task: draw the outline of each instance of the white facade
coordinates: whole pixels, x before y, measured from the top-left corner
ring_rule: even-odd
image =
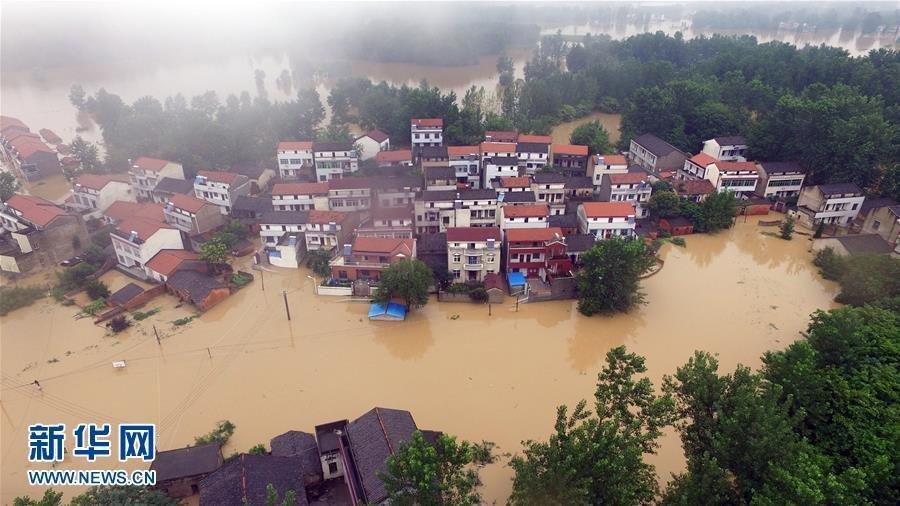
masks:
[[[652,184],[647,180],[632,182],[633,181],[619,182],[615,178],[611,178],[610,185],[610,191],[609,202],[627,202],[632,203],[635,207],[635,216],[639,219],[646,218],[649,213],[647,205],[652,193]]]
[[[118,181],[110,181],[105,184],[102,189],[98,190],[75,183],[71,208],[81,211],[85,211],[85,217],[99,218],[102,214],[113,202],[120,201],[136,202],[135,193],[129,183]]]
[[[362,160],[367,160],[374,159],[379,151],[390,151],[390,139],[388,138],[380,142],[368,135],[364,135],[358,138],[357,138],[355,142],[359,149],[359,158]]]
[[[543,169],[549,162],[549,145],[546,151],[541,152],[531,151],[519,151],[517,147],[517,154],[519,165],[525,169],[525,173],[530,175]]]
[[[628,163],[623,155],[595,155],[593,168],[592,181],[596,192],[602,183],[603,175],[620,174],[627,173]]]
[[[333,179],[340,179],[345,176],[354,173],[358,170],[358,154],[353,148],[327,149],[320,150],[316,148],[314,155],[315,172],[317,181],[322,182],[329,181]]]
[[[545,228],[549,228],[548,216],[511,217],[505,216],[504,217],[501,223],[501,230],[516,229]],[[502,209],[509,209],[509,207],[505,207]]]
[[[718,160],[725,161],[737,161],[739,162],[746,161],[745,155],[748,148],[745,140],[740,137],[724,137],[704,141],[702,152]]]
[[[308,184],[303,184],[294,186],[290,184],[277,184],[273,190],[272,195],[272,200],[273,210],[280,211],[320,210],[325,211],[329,209],[329,203],[327,186],[316,187]]]
[[[226,215],[230,213],[231,209],[237,197],[243,195],[248,195],[250,192],[250,184],[249,180],[246,176],[238,175],[233,183],[229,183],[210,180],[207,176],[199,175],[195,178],[194,187],[196,197],[211,203],[219,207],[221,213]]]
[[[483,196],[471,197],[462,192],[458,201],[452,196],[441,200],[421,199],[415,201],[415,220],[417,233],[435,233],[442,232],[451,227],[458,227],[499,226],[499,213],[496,192],[490,191],[491,196]],[[477,192],[486,192],[486,190],[473,190]]]
[[[794,164],[757,163],[760,176],[757,189],[757,194],[766,198],[781,198],[798,196],[802,189],[805,178],[805,174],[800,167]]]
[[[448,239],[447,245],[448,261],[447,267],[456,282],[483,282],[486,274],[500,272],[500,261],[501,255],[499,239],[452,241]]]
[[[269,248],[268,253],[269,263],[275,267],[291,268],[295,269],[299,267],[303,249],[303,239],[301,234],[285,234],[275,245]]]
[[[743,198],[752,196],[755,192],[758,183],[759,175],[757,168],[752,162],[722,162],[720,161],[708,166],[706,171],[707,179],[711,181],[718,192],[730,191],[734,193],[736,197]]]
[[[132,165],[129,171],[129,175],[136,197],[140,199],[152,199],[152,192],[161,179],[167,177],[175,179],[185,179],[183,167],[180,163],[158,160],[142,158],[138,158]]]
[[[580,231],[585,234],[591,234],[598,240],[607,239],[616,236],[629,238],[635,236],[635,212],[630,204],[631,212],[616,211],[612,213],[606,212],[594,212],[591,208],[600,204],[607,204],[605,203],[592,203],[587,210],[584,203],[579,206],[577,212]]]
[[[436,119],[412,119],[410,131],[411,135],[411,144],[413,152],[416,153],[418,148],[426,146],[443,146],[443,124],[442,120]]]
[[[448,147],[449,165],[454,169],[457,180],[467,183],[470,188],[476,189],[481,188],[481,161],[478,147],[474,146],[464,152],[460,150],[456,150],[452,147]]]
[[[288,180],[295,179],[314,166],[314,160],[312,142],[287,142],[280,143],[276,154],[278,163],[279,175],[282,179]]]
[[[492,183],[502,177],[513,177],[518,176],[518,159],[511,157],[492,157],[483,160],[483,174],[482,187],[486,188],[490,188]]]
[[[804,225],[811,227],[821,222],[842,226],[846,226],[856,218],[865,199],[860,190],[854,185],[823,185],[805,188],[801,191],[797,205]]]
[[[139,244],[127,238],[114,234],[110,234],[118,263],[126,267],[139,267],[145,270],[146,275],[150,278],[151,272],[143,266],[162,249],[184,249],[181,232],[175,228],[160,228]]]

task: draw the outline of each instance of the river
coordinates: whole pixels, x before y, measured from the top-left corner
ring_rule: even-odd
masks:
[[[834,307],[835,284],[821,279],[811,261],[808,238],[798,235],[790,242],[766,234],[753,217],[718,235],[688,236],[686,248],[663,246],[664,269],[642,282],[648,303],[632,313],[609,318],[580,316],[571,301],[515,305],[512,299],[494,307],[490,317],[486,306],[432,302],[402,323],[367,321],[367,306],[314,295],[306,270],[266,272],[264,292],[259,279],[186,326],[176,327],[170,322],[191,313],[166,296],[149,305],[163,310],[115,338],[85,319],[73,320],[75,309],[44,300],[0,318],[0,367],[3,371],[0,458],[3,504],[22,494],[40,495],[25,485],[27,424],[36,422],[127,421],[157,423],[160,450],[190,444],[195,436],[209,431],[218,420],[229,419],[238,427],[225,452],[244,451],[289,429],[311,431],[316,423],[358,416],[375,405],[411,410],[420,428],[438,429],[472,440],[496,441],[502,452],[518,453],[522,439],[545,439],[552,432],[556,406],[592,398],[596,377],[608,349],[621,344],[646,357],[650,378],[657,384],[699,349],[717,353],[723,371],[730,371],[739,363],[758,368],[763,351],[782,348],[800,337],[813,310]],[[504,502],[510,490],[512,473],[503,460],[483,470],[484,498]],[[659,454],[651,457],[663,482],[684,466],[678,437],[665,436]],[[104,276],[114,290],[128,281],[114,271]],[[281,291],[286,291],[294,320],[286,321]],[[127,360],[125,370],[112,369],[112,360]],[[163,334],[161,347],[154,338],[153,325]],[[40,378],[42,393],[27,384]],[[60,468],[82,467],[69,459]]]

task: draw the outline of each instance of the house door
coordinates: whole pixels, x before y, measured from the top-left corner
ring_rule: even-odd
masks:
[[[478,281],[478,271],[468,271],[467,277],[468,281]]]

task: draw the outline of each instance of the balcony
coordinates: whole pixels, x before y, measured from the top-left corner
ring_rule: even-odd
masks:
[[[463,265],[464,270],[471,271],[479,271],[483,269],[483,263],[471,264],[468,263]]]

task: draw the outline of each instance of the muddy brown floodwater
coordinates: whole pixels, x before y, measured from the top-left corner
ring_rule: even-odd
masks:
[[[763,234],[754,217],[745,223],[741,218],[734,229],[712,236],[689,236],[686,248],[663,247],[664,269],[642,282],[649,303],[632,313],[608,318],[579,316],[572,301],[520,305],[518,313],[511,299],[494,307],[490,318],[486,306],[432,302],[402,323],[367,321],[367,305],[316,296],[306,270],[265,272],[265,292],[258,280],[183,328],[170,322],[191,313],[165,297],[149,305],[163,310],[119,336],[111,338],[87,319],[73,320],[74,309],[45,300],[0,319],[2,334],[2,503],[9,503],[16,495],[42,493],[26,486],[27,424],[38,422],[125,421],[157,423],[160,449],[169,449],[192,443],[194,436],[210,431],[217,420],[230,419],[238,427],[225,452],[241,451],[290,429],[311,431],[316,423],[357,416],[374,406],[409,409],[420,427],[443,430],[467,439],[496,441],[502,452],[518,452],[521,440],[547,437],[552,430],[556,405],[592,398],[596,377],[608,349],[621,344],[646,357],[650,378],[658,385],[663,375],[673,373],[697,348],[717,353],[724,371],[740,363],[757,368],[763,351],[782,348],[799,337],[814,309],[832,308],[837,286],[820,278],[811,263],[808,238],[797,234],[792,242]],[[485,498],[503,503],[510,490],[512,473],[503,461],[482,471]],[[663,481],[684,466],[678,437],[668,434],[658,455],[650,457]],[[294,321],[286,321],[281,291],[286,290]],[[76,469],[85,464],[69,459],[59,467]],[[117,286],[127,281],[115,272],[108,280]],[[127,360],[126,369],[112,369],[112,360]],[[160,347],[153,336],[153,324],[164,336]],[[27,385],[39,378],[44,392]]]
[[[608,133],[610,142],[614,144],[618,142],[620,138],[621,115],[597,112],[587,116],[571,121],[559,124],[551,129],[551,136],[554,143],[561,144],[568,144],[572,133],[577,127],[585,123],[598,120]]]

